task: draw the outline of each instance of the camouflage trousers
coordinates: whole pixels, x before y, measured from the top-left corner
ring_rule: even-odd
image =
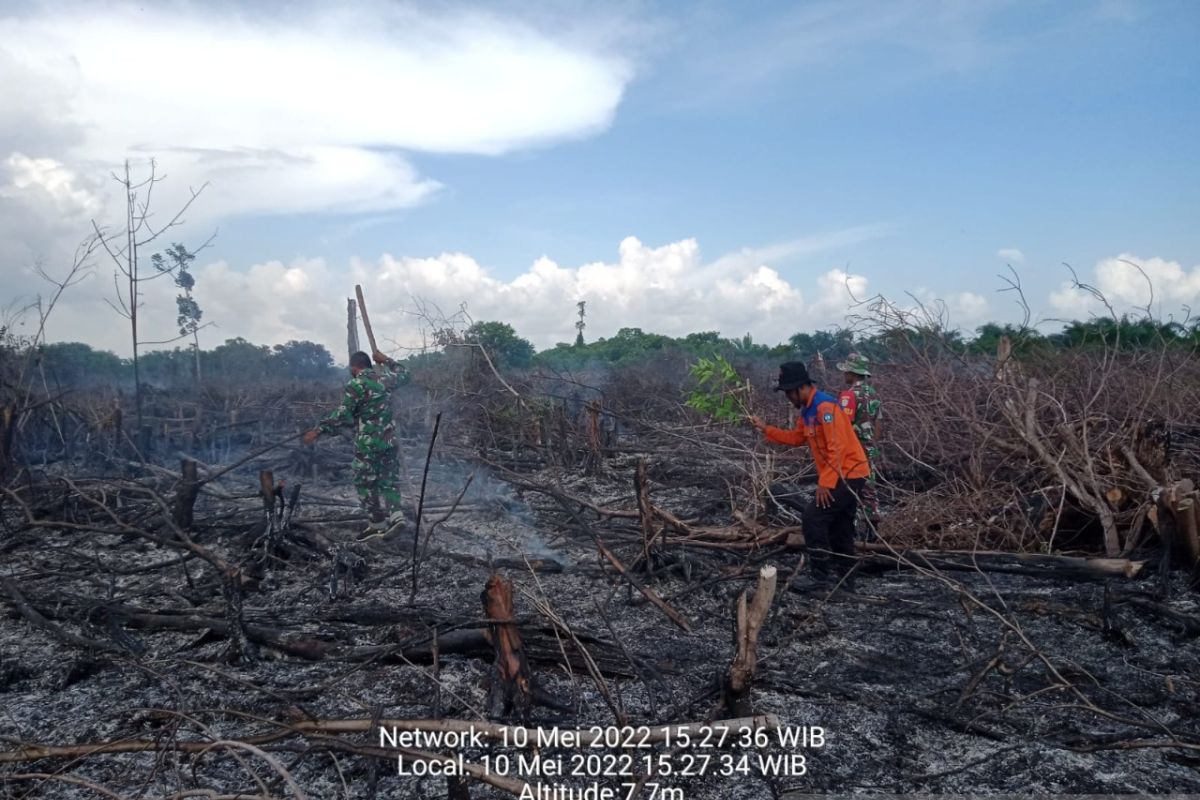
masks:
[[[354,483],[360,502],[372,519],[379,520],[385,515],[401,509],[401,496],[398,483],[399,479],[399,454],[395,446],[369,449],[358,446],[352,465]]]
[[[857,511],[857,526],[863,533],[865,539],[869,541],[875,538],[880,520],[880,511],[877,487],[877,476],[876,465],[879,460],[879,448],[863,443],[868,459],[870,470]]]

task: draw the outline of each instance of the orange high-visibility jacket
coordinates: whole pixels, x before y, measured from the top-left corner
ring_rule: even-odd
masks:
[[[768,425],[764,432],[767,439],[774,442],[796,446],[808,445],[811,449],[818,474],[818,482],[821,487],[834,489],[840,479],[867,478],[870,472],[868,459],[849,418],[840,408],[836,399],[827,393],[817,391],[800,416],[793,431]]]

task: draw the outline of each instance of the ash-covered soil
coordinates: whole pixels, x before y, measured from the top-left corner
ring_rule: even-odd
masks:
[[[352,543],[359,523],[313,522],[331,516],[330,506],[304,504],[296,523],[338,544],[327,557],[295,558],[273,567],[244,599],[244,622],[337,645],[323,660],[310,661],[259,645],[256,659],[229,664],[224,634],[110,623],[106,603],[156,613],[224,617],[212,568],[195,559],[156,568],[179,554],[129,536],[40,529],[36,545],[5,532],[3,572],[60,631],[123,644],[125,655],[75,647],[22,617],[8,595],[0,595],[0,732],[3,749],[138,740],[156,741],[158,750],[0,763],[0,797],[95,798],[103,788],[122,798],[239,796],[333,798],[447,797],[446,778],[400,776],[395,761],[352,750],[379,746],[378,731],[281,738],[245,750],[220,745],[204,753],[172,751],[171,743],[246,739],[309,719],[485,719],[493,670],[488,654],[442,652],[436,666],[414,656],[437,629],[440,641],[483,626],[480,593],[494,569],[512,581],[539,698],[530,724],[568,728],[616,725],[615,708],[631,726],[722,719],[720,682],[732,659],[735,598],[754,583],[761,564],[779,566],[779,592],[761,636],[754,712],[777,715],[786,730],[821,728],[823,747],[782,747],[774,730],[766,746],[633,748],[630,762],[582,764],[583,771],[627,772],[632,777],[542,778],[543,784],[614,787],[637,781],[646,759],[666,758],[675,774],[658,778],[658,798],[779,798],[794,793],[1200,793],[1200,644],[1186,620],[1200,618],[1200,602],[1177,581],[1172,597],[1162,601],[1149,580],[1068,581],[1002,573],[886,571],[860,575],[855,592],[818,596],[784,589],[800,554],[670,546],[655,552],[653,573],[636,576],[687,618],[691,632],[680,629],[599,557],[591,536],[544,494],[509,492],[481,477],[460,510],[437,527],[411,604],[411,539],[401,535],[367,544]],[[575,478],[560,489],[607,508],[634,508],[629,469],[613,468],[607,478]],[[580,516],[628,566],[643,552],[635,519],[602,520],[585,510]],[[254,526],[214,525],[196,540],[233,561],[245,558]],[[653,501],[688,517],[715,499],[691,490],[661,490]],[[441,517],[461,484],[445,474],[435,478],[427,524]],[[524,751],[492,745],[443,752],[477,764]],[[305,493],[352,505],[347,485],[312,481]],[[570,769],[577,754],[621,750],[543,749],[545,759]],[[603,680],[589,675],[572,633],[594,657]],[[472,798],[512,797],[503,791],[472,781]],[[208,497],[197,510],[199,517],[219,515],[227,504]],[[803,775],[798,762],[758,759],[803,754]]]

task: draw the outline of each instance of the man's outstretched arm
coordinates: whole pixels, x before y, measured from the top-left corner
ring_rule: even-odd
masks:
[[[319,435],[333,433],[337,428],[353,426],[355,421],[355,412],[360,398],[358,384],[356,380],[351,380],[345,386],[340,404],[315,427],[304,434],[303,440],[305,444],[313,444]]]
[[[756,416],[751,416],[750,421],[753,426],[762,432],[767,440],[777,443],[795,446],[800,446],[808,444],[807,433],[802,423],[798,420],[795,428],[790,430],[766,424],[762,419]]]

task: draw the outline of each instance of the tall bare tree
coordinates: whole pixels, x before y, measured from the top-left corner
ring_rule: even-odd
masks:
[[[123,174],[112,173],[112,177],[123,189],[125,200],[125,220],[121,227],[103,227],[93,220],[93,227],[97,238],[115,265],[114,284],[116,302],[109,300],[109,305],[130,323],[130,328],[135,387],[135,407],[139,437],[143,428],[143,408],[139,364],[139,309],[141,305],[140,284],[175,273],[176,265],[164,264],[164,269],[146,274],[141,273],[139,258],[142,249],[159,239],[167,231],[183,223],[183,216],[208,185],[189,190],[189,197],[163,225],[155,224],[151,207],[154,189],[167,176],[158,174],[155,160],[150,159],[148,176],[138,180],[133,177],[129,161],[125,160]],[[191,252],[193,256],[211,242],[212,236],[201,247]]]

